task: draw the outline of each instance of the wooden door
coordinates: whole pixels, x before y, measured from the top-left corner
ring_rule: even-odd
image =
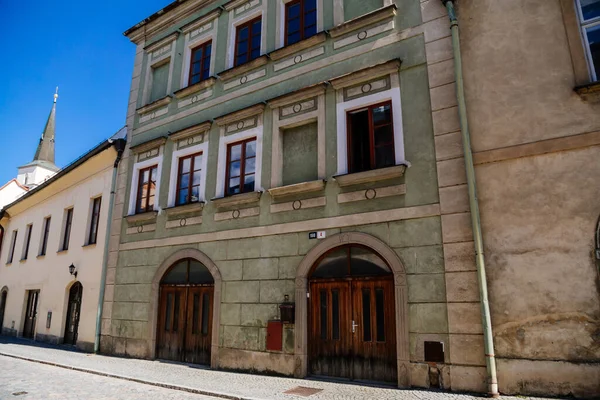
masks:
[[[23,331],[23,337],[28,338],[34,338],[36,320],[37,314],[37,306],[39,294],[39,290],[29,290],[28,293],[27,307],[25,315],[25,319]]]
[[[357,280],[352,282],[353,316],[353,378],[359,380],[397,382],[396,342],[395,312],[394,301],[394,285],[392,279],[379,280]]]
[[[187,294],[187,313],[185,335],[185,347],[182,361],[192,363],[210,365],[211,345],[212,319],[212,309],[214,286],[202,286],[200,287],[189,287]]]
[[[0,335],[4,327],[3,326],[4,316],[6,305],[7,297],[7,293],[9,293],[5,290],[6,291],[2,291],[2,293],[0,297]]]
[[[185,322],[185,312],[187,287],[161,287],[159,309],[157,347],[157,357],[163,359],[179,361],[184,350]]]
[[[77,340],[81,306],[82,296],[82,286],[78,281],[70,288],[69,296],[67,314],[64,338],[64,343],[67,344],[75,345]]]
[[[349,281],[339,281],[337,282],[311,282],[310,287],[309,314],[310,319],[308,336],[309,366],[310,372],[315,375],[345,378],[352,379],[352,357],[351,306],[351,286]]]

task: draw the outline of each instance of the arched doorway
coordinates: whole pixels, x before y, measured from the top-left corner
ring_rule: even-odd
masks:
[[[156,353],[157,358],[200,364],[210,365],[211,357],[213,305],[215,281],[209,269],[200,262],[192,258],[185,258],[172,265],[162,278],[160,282],[159,308],[158,315]]]
[[[370,249],[359,245],[342,245],[327,252],[314,264],[309,276],[309,337],[308,344],[309,371],[310,375],[335,377],[356,380],[396,382],[397,378],[393,272],[384,260]]]
[[[5,312],[6,305],[7,299],[8,289],[5,285],[0,292],[0,334],[2,334],[3,330],[3,324]]]
[[[69,296],[67,306],[67,313],[63,344],[76,345],[78,334],[78,327],[79,323],[83,289],[82,284],[78,281],[71,286],[69,292]]]

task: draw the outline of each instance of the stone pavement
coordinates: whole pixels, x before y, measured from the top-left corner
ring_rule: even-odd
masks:
[[[392,388],[364,386],[342,383],[287,378],[217,371],[184,364],[103,356],[72,351],[65,347],[45,345],[30,341],[0,336],[0,355],[86,372],[107,377],[116,378],[182,391],[182,395],[192,393],[231,399],[256,400],[291,400],[307,398],[311,400],[365,400],[369,399],[378,400],[473,400],[479,398],[475,395],[419,390],[403,390]],[[308,397],[284,394],[284,392],[300,386],[322,390]],[[0,365],[0,384],[6,379]],[[514,397],[503,396],[504,399],[518,399]],[[79,382],[75,381],[70,384],[77,386]],[[148,392],[156,389],[149,386]],[[157,398],[152,395],[146,398]],[[126,396],[117,398],[131,398]]]

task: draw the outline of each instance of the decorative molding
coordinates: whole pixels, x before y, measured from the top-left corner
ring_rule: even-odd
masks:
[[[156,224],[147,224],[143,225],[139,225],[130,227],[126,229],[126,234],[130,235],[133,234],[137,234],[150,232],[154,232],[156,229]]]
[[[382,198],[386,197],[402,195],[406,194],[406,186],[403,184],[399,185],[377,188],[372,188],[364,190],[342,193],[338,194],[337,199],[338,204],[358,201],[371,200],[378,198]]]
[[[400,67],[401,61],[397,59],[380,64],[331,80],[330,83],[335,90],[340,89],[357,84],[383,76],[398,72]]]
[[[165,143],[167,138],[165,136],[161,136],[161,137],[156,138],[149,141],[138,144],[131,147],[130,148],[131,151],[135,154],[137,154],[159,147]]]
[[[168,220],[165,225],[166,229],[170,229],[201,224],[202,222],[202,216],[199,216],[195,217],[182,217],[178,219]]]
[[[268,56],[271,60],[276,61],[284,58],[288,56],[301,51],[317,45],[326,41],[326,32],[320,32],[320,33],[298,42],[281,48],[273,51],[268,54]]]
[[[257,79],[266,76],[266,69],[262,69],[246,75],[243,75],[236,79],[231,80],[224,84],[224,90],[229,90],[238,86],[240,86]]]
[[[226,81],[231,79],[237,76],[245,74],[250,71],[265,65],[268,63],[269,58],[267,55],[263,55],[253,60],[243,64],[223,71],[217,74],[220,80]]]
[[[172,96],[168,95],[164,97],[144,106],[137,109],[136,112],[140,115],[146,114],[157,109],[169,105],[172,100]]]
[[[209,131],[211,129],[212,123],[210,120],[205,122],[189,127],[169,134],[168,138],[174,141],[177,141],[198,135],[202,134]]]
[[[181,30],[184,34],[190,33],[191,37],[198,35],[193,32],[205,26],[210,23],[212,27],[212,23],[216,19],[221,15],[222,11],[219,7],[204,16],[182,27]]]
[[[256,115],[247,119],[243,119],[233,123],[226,126],[224,131],[224,135],[228,135],[232,134],[253,128],[258,126],[258,115]]]
[[[214,120],[217,125],[221,127],[253,116],[261,114],[264,112],[265,105],[263,103],[259,103],[250,107],[219,117]]]
[[[281,120],[302,114],[317,110],[318,106],[318,99],[316,96],[310,99],[306,99],[286,106],[279,107],[279,119]]]
[[[246,1],[246,3],[239,7],[235,8],[234,13],[236,17],[244,13],[253,9],[261,4],[261,0],[248,0],[250,1]]]
[[[324,94],[326,88],[326,84],[322,83],[315,85],[293,92],[271,99],[266,102],[272,108],[274,108],[293,103],[312,97]]]
[[[321,197],[313,198],[298,200],[290,201],[290,202],[271,204],[270,207],[270,212],[275,213],[305,209],[318,207],[322,207],[326,206],[326,197]]]
[[[335,50],[366,39],[387,31],[394,29],[394,21],[392,20],[379,25],[377,25],[367,29],[359,31],[358,33],[354,33],[339,40],[335,41],[333,46]]]
[[[216,82],[217,78],[215,77],[209,77],[209,78],[190,86],[180,89],[173,93],[177,99],[182,99],[196,93],[213,86]]]
[[[344,35],[351,32],[376,23],[389,18],[393,18],[396,14],[397,5],[392,4],[348,21],[335,27],[328,31],[329,35],[334,38]]]
[[[132,224],[142,222],[150,221],[152,220],[156,220],[158,213],[157,211],[149,211],[151,212],[146,212],[138,214],[130,215],[126,216],[125,218],[128,224]]]
[[[283,186],[275,188],[268,189],[269,194],[275,199],[302,194],[321,191],[324,190],[326,182],[325,180],[316,180],[314,181],[306,182],[295,184]]]
[[[284,61],[274,64],[274,71],[276,72],[294,65],[300,64],[311,59],[321,55],[325,53],[324,45],[312,50],[302,53],[286,59]]]
[[[585,85],[579,86],[574,88],[574,90],[583,100],[591,103],[595,103],[600,102],[600,81],[595,82]]]
[[[253,207],[251,208],[237,209],[230,211],[218,212],[214,214],[214,221],[219,221],[235,219],[245,218],[253,216],[258,216],[260,213],[260,207]]]
[[[344,187],[369,183],[399,178],[403,176],[407,166],[404,164],[394,166],[355,173],[334,176],[333,179],[337,182],[340,187]]]
[[[179,32],[175,32],[158,41],[148,45],[144,47],[144,50],[148,53],[152,53],[156,52],[156,50],[160,49],[164,46],[171,46],[173,42],[174,41],[178,38],[179,34]],[[154,53],[152,56],[155,57]]]
[[[250,192],[219,198],[215,198],[211,200],[217,208],[221,209],[223,208],[236,206],[244,204],[256,203],[259,202],[262,194],[262,192]]]
[[[364,96],[387,90],[391,89],[391,83],[390,76],[388,75],[379,79],[349,87],[343,89],[343,95],[344,101],[348,101]]]
[[[185,214],[190,214],[201,215],[204,207],[204,202],[195,202],[197,203],[192,203],[184,205],[176,206],[165,209],[168,218],[174,217],[178,217]]]
[[[160,147],[156,147],[144,152],[142,152],[137,154],[137,163],[147,160],[157,157],[160,153]]]
[[[139,119],[139,123],[142,124],[155,119],[164,115],[168,114],[168,106],[167,106],[160,109],[141,115]]]
[[[257,2],[260,3],[260,1],[256,0],[233,0],[226,3],[222,6],[225,10],[226,11],[230,11],[241,6],[245,3]]]
[[[181,108],[196,104],[198,103],[202,100],[206,99],[212,96],[213,94],[213,89],[209,89],[197,94],[188,97],[185,99],[179,101],[178,104],[178,108]]]

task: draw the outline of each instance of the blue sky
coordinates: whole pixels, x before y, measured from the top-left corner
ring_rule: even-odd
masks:
[[[17,167],[31,161],[51,107],[55,87],[60,86],[57,107],[56,165],[63,167],[124,126],[135,49],[135,45],[122,35],[125,30],[167,5],[173,0],[105,0],[101,2],[66,0],[43,1],[39,0],[22,1],[0,0],[0,186],[17,175]]]

